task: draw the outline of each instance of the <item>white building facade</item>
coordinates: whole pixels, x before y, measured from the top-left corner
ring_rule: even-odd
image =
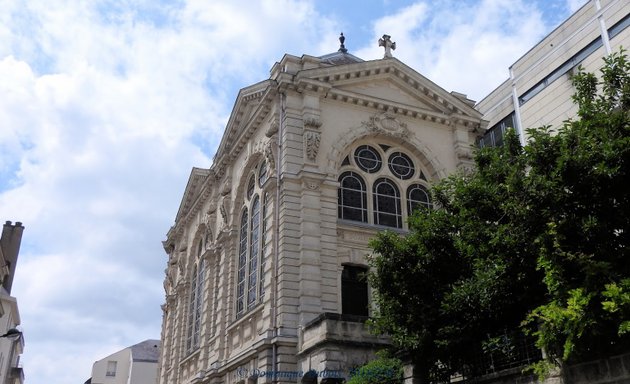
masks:
[[[322,379],[337,381],[347,376],[349,370],[368,361],[388,340],[370,334],[364,324],[369,314],[369,288],[363,276],[367,268],[368,240],[382,230],[406,231],[406,218],[413,209],[431,206],[427,188],[441,178],[472,165],[472,147],[487,125],[464,94],[449,93],[393,57],[366,62],[347,53],[342,47],[339,52],[321,57],[285,55],[272,69],[269,79],[241,90],[211,168],[193,168],[173,227],[169,231],[164,246],[169,258],[165,281],[166,301],[164,308],[159,383],[184,383],[297,382],[308,370],[316,370]]]
[[[129,347],[123,349],[95,362],[92,368],[92,375],[88,382],[92,384],[155,384],[157,381],[157,368],[160,349],[160,341],[149,339]]]

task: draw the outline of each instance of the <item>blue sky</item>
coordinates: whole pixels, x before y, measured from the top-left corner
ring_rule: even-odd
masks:
[[[239,89],[267,78],[271,66],[286,53],[320,55],[337,51],[339,33],[344,31],[349,52],[366,60],[380,59],[383,53],[376,40],[386,32],[398,43],[393,55],[449,91],[459,91],[478,101],[508,77],[508,67],[587,0],[351,1],[327,0],[232,0],[223,2],[195,0],[164,1],[144,0],[0,0],[0,220],[22,221],[26,227],[12,293],[18,300],[26,344],[23,360],[27,383],[82,383],[89,377],[93,361],[148,338],[159,338],[164,296],[162,282],[167,257],[160,244],[173,222],[191,167],[209,167]]]

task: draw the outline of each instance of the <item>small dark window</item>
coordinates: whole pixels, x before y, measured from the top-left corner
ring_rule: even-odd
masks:
[[[364,171],[370,173],[374,173],[379,171],[382,165],[382,161],[380,156],[376,149],[370,146],[364,145],[359,147],[355,151],[355,161],[359,167]]]
[[[343,267],[342,276],[342,314],[361,316],[369,316],[368,303],[367,268],[356,266],[349,266],[347,265]]]
[[[342,162],[341,166],[346,166],[350,165],[350,161],[349,156],[346,156]]]

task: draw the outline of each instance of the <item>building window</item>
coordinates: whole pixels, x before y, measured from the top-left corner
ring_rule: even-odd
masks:
[[[197,261],[193,268],[191,276],[191,286],[189,307],[188,320],[187,351],[190,352],[198,348],[200,344],[200,334],[202,310],[205,267],[205,262],[202,257],[203,253],[203,240],[200,240],[198,244],[197,253]]]
[[[115,377],[116,375],[117,365],[117,361],[108,361],[107,363],[106,376],[111,377]]]
[[[355,151],[355,160],[358,166],[364,171],[370,173],[374,173],[380,170],[382,162],[379,154],[377,150],[373,147],[366,145],[358,147]]]
[[[512,113],[507,116],[486,131],[481,139],[479,139],[478,144],[480,148],[489,147],[499,147],[503,145],[504,139],[505,134],[508,129],[515,128],[515,120],[514,122],[515,115],[513,111]]]
[[[338,204],[338,218],[345,220],[363,222],[383,226],[397,228],[404,228],[404,219],[420,206],[427,207],[431,206],[429,191],[424,173],[410,155],[393,146],[385,144],[378,144],[378,146],[360,145],[350,152],[354,156],[345,156],[341,168],[341,173],[339,177]],[[383,166],[381,159],[387,159],[387,166]]]
[[[400,203],[400,194],[396,184],[389,180],[384,178],[380,178],[374,184],[373,196],[374,224],[400,228],[402,227],[402,217]]]
[[[236,295],[236,317],[239,317],[256,306],[262,299],[264,292],[264,280],[265,252],[267,244],[265,237],[268,226],[268,218],[269,195],[261,189],[268,176],[264,160],[257,169],[257,173],[250,176],[245,192],[243,212],[241,216],[239,239],[239,245]],[[258,183],[253,181],[258,179]]]
[[[369,316],[368,303],[367,267],[353,266],[345,265],[343,268],[341,281],[342,283],[342,314],[348,315],[365,316]]]
[[[361,176],[354,172],[345,172],[339,177],[340,184],[340,188],[338,192],[338,216],[343,219],[356,221],[367,222],[367,194],[365,184]]]
[[[414,184],[409,187],[407,191],[407,201],[408,205],[407,207],[409,216],[417,209],[426,209],[431,208],[430,196],[428,191],[423,185],[419,184]]]

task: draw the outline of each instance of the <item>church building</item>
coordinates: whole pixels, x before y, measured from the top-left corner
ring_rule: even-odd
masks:
[[[286,55],[272,67],[270,78],[240,91],[211,168],[193,168],[177,216],[164,244],[168,259],[165,283],[166,302],[163,306],[162,350],[159,383],[191,383],[298,382],[308,370],[315,370],[320,377],[336,381],[346,378],[349,370],[370,360],[388,341],[369,333],[365,324],[370,310],[370,290],[364,275],[367,270],[368,240],[381,230],[406,231],[408,217],[414,209],[431,207],[430,185],[454,172],[472,167],[472,147],[487,125],[466,95],[447,91],[390,55],[395,43],[386,34],[379,42],[385,49],[385,58],[366,62],[348,53],[342,42],[340,51],[320,57]]]

